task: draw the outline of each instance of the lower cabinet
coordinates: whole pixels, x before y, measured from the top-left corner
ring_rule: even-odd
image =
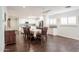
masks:
[[[12,44],[16,43],[16,35],[14,30],[10,30],[12,31],[5,31],[5,45]]]

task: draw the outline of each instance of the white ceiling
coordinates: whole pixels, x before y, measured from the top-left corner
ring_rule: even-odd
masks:
[[[65,6],[27,6],[24,8],[22,6],[7,6],[8,15],[10,16],[26,17],[26,16],[40,16],[44,14],[44,12],[49,12],[49,13],[47,13],[47,14],[52,14],[52,15],[57,13],[66,12],[66,11],[70,11],[70,10],[79,9],[79,7],[78,6],[74,6],[70,8],[65,8]],[[45,14],[46,14],[46,13]]]

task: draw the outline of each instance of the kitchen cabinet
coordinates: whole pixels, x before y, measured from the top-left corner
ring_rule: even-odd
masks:
[[[10,31],[5,31],[5,45],[13,44],[16,43],[16,37],[15,30],[8,30]]]

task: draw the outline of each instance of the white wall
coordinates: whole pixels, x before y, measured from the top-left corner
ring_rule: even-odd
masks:
[[[78,39],[79,41],[79,25],[77,26],[59,26],[58,29],[58,35],[70,38],[74,39]]]
[[[4,41],[4,13],[3,15],[4,11],[3,7],[0,7],[0,52],[4,51],[4,44],[5,46]]]
[[[7,25],[7,21],[6,24],[6,30],[18,30],[19,28],[19,18],[18,18],[14,16],[8,16],[8,18],[11,18],[11,22],[10,23],[11,27],[9,28]],[[7,18],[7,20],[8,20],[8,19]]]
[[[57,30],[58,31],[57,34],[58,35],[70,38],[79,40],[79,18],[77,19],[78,21],[77,22],[78,24],[74,26],[70,26],[66,25],[68,26],[62,25],[59,24]],[[60,17],[67,16],[79,16],[79,10],[74,10],[74,11],[63,13],[54,15],[54,17],[59,17],[59,19],[58,19],[60,22]]]
[[[11,29],[14,30],[18,30],[19,28],[19,19],[16,17],[10,17],[11,19]]]

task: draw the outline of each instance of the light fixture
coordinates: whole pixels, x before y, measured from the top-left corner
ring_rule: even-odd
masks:
[[[43,11],[43,13],[47,13],[51,11],[52,10],[47,10]]]
[[[72,6],[67,6],[64,8],[70,8]]]

